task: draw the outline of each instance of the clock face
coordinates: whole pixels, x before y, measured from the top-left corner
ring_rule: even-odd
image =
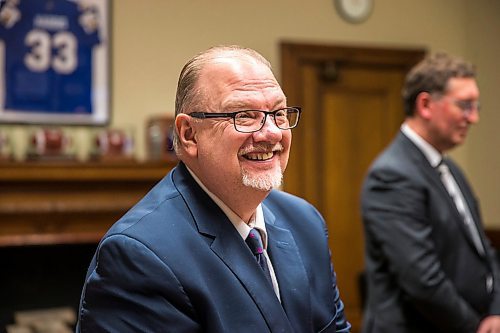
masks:
[[[334,0],[336,10],[342,18],[349,22],[354,23],[360,23],[366,20],[370,15],[373,9],[373,0]]]

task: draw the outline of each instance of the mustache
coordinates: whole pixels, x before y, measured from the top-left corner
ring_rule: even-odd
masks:
[[[259,144],[254,144],[244,147],[241,148],[238,153],[239,156],[245,155],[250,153],[259,152],[268,152],[270,151],[275,152],[279,152],[283,151],[284,147],[281,143],[272,144],[266,143],[257,143]]]

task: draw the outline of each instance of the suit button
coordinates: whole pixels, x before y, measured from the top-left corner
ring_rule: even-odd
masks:
[[[486,289],[488,293],[492,293],[493,289],[493,279],[492,275],[488,275],[486,278]]]

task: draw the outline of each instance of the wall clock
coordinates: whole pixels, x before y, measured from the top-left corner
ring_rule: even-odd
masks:
[[[345,20],[351,23],[360,23],[365,21],[369,17],[372,12],[374,4],[374,0],[334,0],[335,7],[339,15]]]

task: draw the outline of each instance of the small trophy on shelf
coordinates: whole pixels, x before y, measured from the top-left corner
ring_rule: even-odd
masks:
[[[0,128],[0,162],[4,162],[13,161],[12,139],[9,131],[5,129]]]
[[[58,127],[46,127],[42,128],[37,128],[32,130],[28,138],[27,160],[55,161],[66,160],[75,160],[76,156],[74,146],[74,140],[70,133],[70,132]]]
[[[94,134],[93,139],[90,157],[92,160],[107,161],[130,161],[134,160],[134,141],[132,132],[124,129],[112,128],[114,129],[104,129]]]
[[[173,144],[174,118],[166,116],[157,116],[149,119],[147,123],[146,132],[147,154],[149,160],[176,160],[177,158],[174,151]]]

